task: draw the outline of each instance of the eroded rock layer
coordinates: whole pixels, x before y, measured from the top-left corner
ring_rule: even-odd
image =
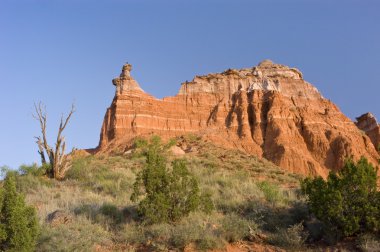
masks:
[[[339,169],[347,156],[357,158],[364,155],[374,164],[379,157],[370,138],[366,135],[330,101],[323,98],[316,88],[304,80],[301,71],[266,60],[255,67],[237,70],[232,68],[222,73],[197,76],[190,82],[183,83],[177,96],[157,99],[143,91],[130,75],[131,65],[124,65],[121,75],[112,81],[116,88],[116,93],[111,106],[107,110],[103,124],[98,151],[107,152],[131,141],[134,137],[155,134],[167,138],[192,133],[201,135],[208,140],[228,148],[237,148],[267,159],[289,171],[307,175],[326,175],[330,169]]]

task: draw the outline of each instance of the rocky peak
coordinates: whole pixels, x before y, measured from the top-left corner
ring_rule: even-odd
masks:
[[[127,62],[127,63],[123,65],[122,70],[120,76],[112,80],[113,85],[116,86],[116,95],[120,95],[124,94],[129,91],[134,91],[143,92],[143,91],[137,82],[137,81],[132,78],[130,73],[132,69],[132,65]]]
[[[375,147],[379,150],[380,144],[380,127],[374,115],[373,114],[368,112],[356,118],[357,122],[355,122],[356,126],[361,130],[365,132],[371,140]]]
[[[363,114],[355,119],[357,120],[356,124],[360,129],[364,131],[369,131],[379,126],[375,117],[372,113],[368,112],[368,113]]]
[[[260,62],[257,67],[254,67],[253,70],[254,75],[259,76],[263,78],[276,78],[276,77],[280,78],[303,79],[303,75],[302,74],[298,69],[294,68],[290,68],[287,66],[279,64],[274,63],[270,60],[265,60],[261,62]]]
[[[131,78],[130,72],[132,69],[132,65],[127,62],[127,63],[123,65],[122,71],[120,75],[120,78],[129,79]]]
[[[318,99],[322,98],[318,90],[310,84],[304,81],[302,74],[298,69],[288,67],[280,64],[276,64],[269,60],[264,60],[257,66],[251,68],[235,69],[229,69],[221,73],[216,73],[200,76],[196,76],[192,81],[183,83],[178,95],[192,95],[198,93],[211,93],[219,95],[221,97],[230,98],[232,94],[243,89],[249,93],[254,90],[271,91],[277,91],[288,97],[302,97],[308,99]]]
[[[272,65],[275,65],[271,60],[267,59],[262,61],[257,65],[260,67],[264,67],[262,68],[268,67],[270,68],[274,66]]]

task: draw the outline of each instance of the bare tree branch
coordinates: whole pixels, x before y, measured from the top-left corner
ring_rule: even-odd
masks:
[[[70,111],[67,117],[66,118],[64,124],[63,121],[63,116],[62,114],[61,119],[58,133],[57,138],[57,142],[60,139],[61,135],[61,134],[66,127],[66,126],[70,119],[72,115],[75,111],[75,107],[73,103]]]
[[[38,140],[36,142],[37,144],[39,149],[38,152],[39,153],[41,158],[41,162],[42,164],[46,164],[46,160],[43,147],[41,140],[41,138],[39,137],[34,137]]]
[[[64,120],[62,115],[57,135],[54,151],[48,144],[46,135],[47,119],[46,107],[40,102],[38,104],[34,103],[35,111],[34,118],[39,121],[41,130],[42,137],[36,137],[37,141],[36,142],[39,149],[38,153],[39,153],[41,157],[41,161],[44,165],[46,163],[45,152],[47,154],[51,168],[50,172],[50,176],[57,179],[63,179],[66,172],[71,166],[71,165],[65,152],[66,145],[64,137],[60,135],[66,127],[72,115],[75,111],[75,107],[73,103],[70,111],[68,115]]]

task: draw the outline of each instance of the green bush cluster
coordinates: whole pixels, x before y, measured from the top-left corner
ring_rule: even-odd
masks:
[[[21,165],[19,168],[19,173],[23,175],[42,176],[47,174],[50,169],[50,165],[48,164],[44,164],[40,166],[39,166],[35,163],[32,165]]]
[[[161,144],[159,138],[154,137],[143,153],[146,158],[146,164],[142,171],[139,172],[133,187],[133,192],[130,199],[134,202],[138,202],[140,196],[144,195],[146,197],[140,201],[138,207],[138,211],[146,223],[174,222],[189,214],[191,212],[199,209],[209,213],[213,207],[209,195],[201,194],[197,180],[189,171],[184,160],[174,160],[171,164],[171,169],[167,168],[167,161],[163,153],[165,149]]]
[[[259,188],[264,194],[266,200],[271,203],[274,204],[281,201],[282,199],[282,197],[280,189],[274,184],[267,181],[260,181],[262,182],[258,182],[257,184]]]
[[[344,166],[338,173],[330,172],[326,182],[321,177],[313,179],[307,178],[302,183],[302,189],[308,197],[308,204],[311,211],[324,225],[324,231],[327,236],[336,238],[334,240],[352,235],[365,232],[375,232],[379,231],[380,225],[380,192],[377,191],[377,170],[364,158],[362,158],[356,163],[349,159]]]
[[[4,185],[0,192],[0,251],[33,251],[35,247],[39,229],[35,209],[26,205],[23,195],[19,194],[16,190],[16,172],[8,172],[4,181]]]

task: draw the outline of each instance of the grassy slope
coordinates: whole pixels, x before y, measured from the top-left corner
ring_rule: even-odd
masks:
[[[42,230],[37,251],[104,251],[109,250],[132,251],[140,249],[159,250],[191,248],[201,250],[224,247],[227,243],[243,240],[247,243],[251,240],[269,243],[288,249],[302,249],[302,226],[296,224],[301,222],[306,213],[302,198],[298,194],[299,176],[286,173],[271,163],[237,151],[223,149],[188,137],[187,143],[194,151],[181,157],[187,160],[189,169],[196,175],[202,189],[211,192],[216,209],[211,215],[196,212],[175,224],[159,224],[148,226],[141,225],[137,218],[135,209],[136,205],[129,200],[135,175],[144,165],[144,158],[135,154],[109,156],[98,156],[78,157],[74,159],[73,168],[68,172],[66,180],[59,182],[30,174],[19,177],[19,189],[25,193],[28,203],[37,207]],[[72,216],[73,222],[53,227],[46,223],[47,215],[56,210],[64,210]],[[294,225],[292,229],[287,228]]]

